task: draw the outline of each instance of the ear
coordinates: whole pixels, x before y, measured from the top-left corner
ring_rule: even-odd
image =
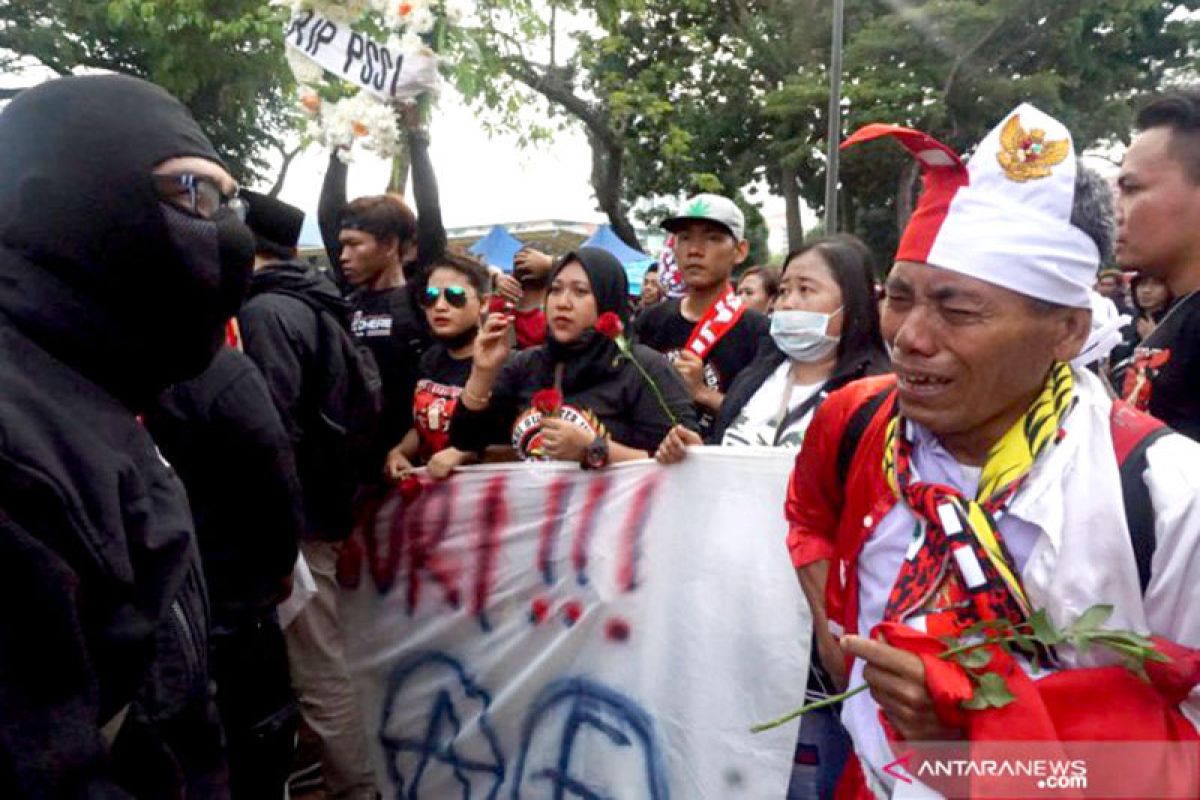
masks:
[[[1077,356],[1083,348],[1090,334],[1092,317],[1090,309],[1073,308],[1064,310],[1059,318],[1059,331],[1054,350],[1054,355],[1056,360],[1067,362]]]
[[[736,255],[735,264],[739,265],[745,261],[748,256],[750,245],[748,241],[744,239],[739,241],[736,247]]]

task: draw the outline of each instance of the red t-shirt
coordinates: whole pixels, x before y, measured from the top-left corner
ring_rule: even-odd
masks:
[[[545,342],[547,331],[547,324],[544,311],[539,307],[526,310],[517,310],[514,315],[514,323],[517,341],[518,349],[526,349],[540,345]]]

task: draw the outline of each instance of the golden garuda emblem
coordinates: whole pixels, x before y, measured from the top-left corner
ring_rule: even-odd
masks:
[[[1007,177],[1015,182],[1024,182],[1050,176],[1052,167],[1062,162],[1069,153],[1070,144],[1068,139],[1046,141],[1046,132],[1042,129],[1024,130],[1018,114],[1008,120],[1000,134],[1000,147],[997,158]]]

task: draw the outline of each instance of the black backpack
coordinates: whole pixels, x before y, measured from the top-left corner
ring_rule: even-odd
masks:
[[[305,504],[309,514],[309,528],[317,527],[321,538],[346,538],[352,529],[352,500],[359,486],[377,481],[379,469],[378,433],[382,414],[382,381],[373,353],[350,333],[348,324],[318,300],[302,292],[273,288],[271,292],[285,295],[304,302],[315,312],[318,324],[317,367],[306,379],[314,383],[302,402],[302,439],[296,450],[298,472],[305,481]],[[342,363],[346,369],[328,368]]]

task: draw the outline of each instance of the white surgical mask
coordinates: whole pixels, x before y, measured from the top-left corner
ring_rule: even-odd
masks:
[[[842,312],[841,307],[831,314],[798,310],[775,310],[771,318],[771,335],[777,347],[793,361],[809,363],[819,361],[829,355],[838,345],[840,338],[827,335],[828,325],[832,318]]]

